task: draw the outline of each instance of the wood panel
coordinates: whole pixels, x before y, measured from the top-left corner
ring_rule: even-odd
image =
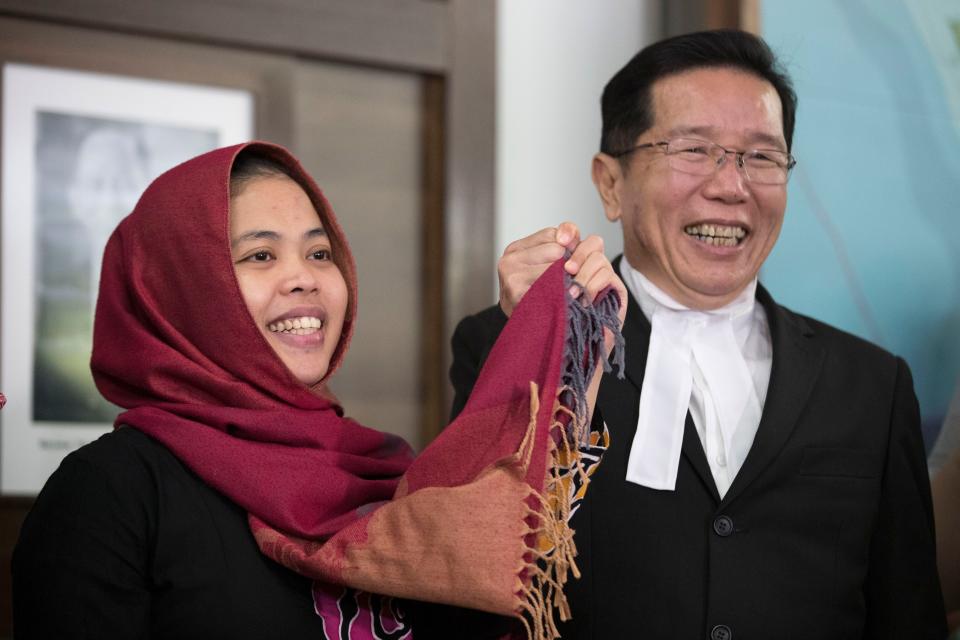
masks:
[[[494,282],[496,90],[496,0],[451,0],[451,63],[447,84],[447,152],[445,325],[450,332],[460,319],[489,305],[495,299]],[[447,383],[445,406],[450,406],[452,391]],[[449,368],[450,350],[445,349],[444,369]]]
[[[291,89],[294,61],[288,56],[233,50],[220,47],[80,28],[0,16],[0,63],[15,62],[180,82],[188,82],[246,90],[255,96],[255,129],[259,138],[290,146],[294,140],[291,125]]]
[[[59,21],[67,24],[92,26],[227,45],[335,59],[384,67],[433,72],[445,70],[447,64],[447,3],[427,0],[165,0],[161,2],[145,0],[85,0],[80,8],[75,0],[0,0],[0,13]]]
[[[424,79],[422,97],[422,177],[423,219],[421,235],[422,251],[423,329],[425,336],[438,336],[437,340],[424,340],[422,344],[421,384],[423,409],[421,438],[424,444],[430,442],[446,425],[449,413],[446,372],[444,367],[448,332],[444,316],[444,267],[446,258],[444,201],[445,195],[445,93],[444,78],[430,75]]]
[[[667,36],[707,29],[730,28],[739,28],[759,34],[759,0],[663,0],[664,31]]]
[[[422,168],[423,146],[422,79],[419,75],[306,60],[298,62],[294,117],[296,154],[321,186],[333,206],[356,258],[358,279],[358,311],[354,338],[342,367],[329,382],[348,414],[362,423],[400,435],[417,447],[422,444],[422,357],[424,343],[439,344],[441,337],[424,331],[428,293],[423,286],[423,217]]]

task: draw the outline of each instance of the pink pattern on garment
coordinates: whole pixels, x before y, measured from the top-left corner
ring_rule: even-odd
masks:
[[[316,613],[323,619],[324,640],[412,640],[413,636],[410,624],[394,598],[372,594],[337,585],[331,585],[315,582],[312,593]]]

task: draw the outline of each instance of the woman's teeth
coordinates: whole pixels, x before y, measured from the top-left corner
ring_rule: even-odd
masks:
[[[738,245],[746,235],[746,230],[739,226],[735,226],[704,224],[687,226],[684,230],[687,234],[701,241],[714,246],[719,246],[730,247]]]
[[[315,317],[306,317],[293,318],[279,321],[269,324],[268,328],[271,332],[282,333],[287,333],[297,335],[307,335],[312,334],[319,330],[323,325],[322,319]]]

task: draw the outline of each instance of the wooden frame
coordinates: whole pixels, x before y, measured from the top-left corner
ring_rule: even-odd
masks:
[[[444,72],[449,66],[447,34],[449,15],[446,3],[426,0],[362,0],[297,2],[293,0],[244,0],[227,4],[213,0],[170,0],[163,2],[136,0],[84,0],[82,6],[73,0],[0,0],[0,12],[13,16],[212,44],[223,44],[241,48],[287,53],[422,72]]]
[[[183,160],[216,147],[245,141],[251,137],[253,104],[249,92],[195,84],[174,83],[8,62],[3,65],[2,218],[0,266],[0,378],[8,395],[19,400],[5,407],[0,434],[0,494],[36,494],[66,454],[110,431],[117,408],[105,402],[94,407],[88,399],[97,395],[89,370],[90,335],[87,320],[92,317],[99,275],[99,256],[107,238],[153,177]],[[77,165],[77,173],[68,180],[60,173],[62,164]]]

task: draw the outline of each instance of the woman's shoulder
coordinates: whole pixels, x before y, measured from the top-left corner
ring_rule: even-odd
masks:
[[[105,471],[131,471],[175,463],[179,464],[174,455],[163,445],[138,429],[124,425],[121,426],[76,450],[65,458],[63,464],[80,464],[89,465]]]
[[[158,478],[169,472],[169,468],[174,468],[180,464],[163,445],[136,429],[124,426],[116,429],[85,445],[66,456],[48,480],[41,494],[50,492],[56,487],[70,495],[99,492],[109,489],[109,493],[115,498],[123,496],[145,498],[150,494],[149,488],[156,483]]]
[[[122,426],[67,455],[49,479],[38,497],[38,502],[66,502],[84,504],[88,508],[99,507],[104,511],[124,510],[128,509],[140,512],[143,506],[156,502],[159,496],[167,492],[166,486],[191,482],[191,475],[177,458],[162,444],[134,427]]]

